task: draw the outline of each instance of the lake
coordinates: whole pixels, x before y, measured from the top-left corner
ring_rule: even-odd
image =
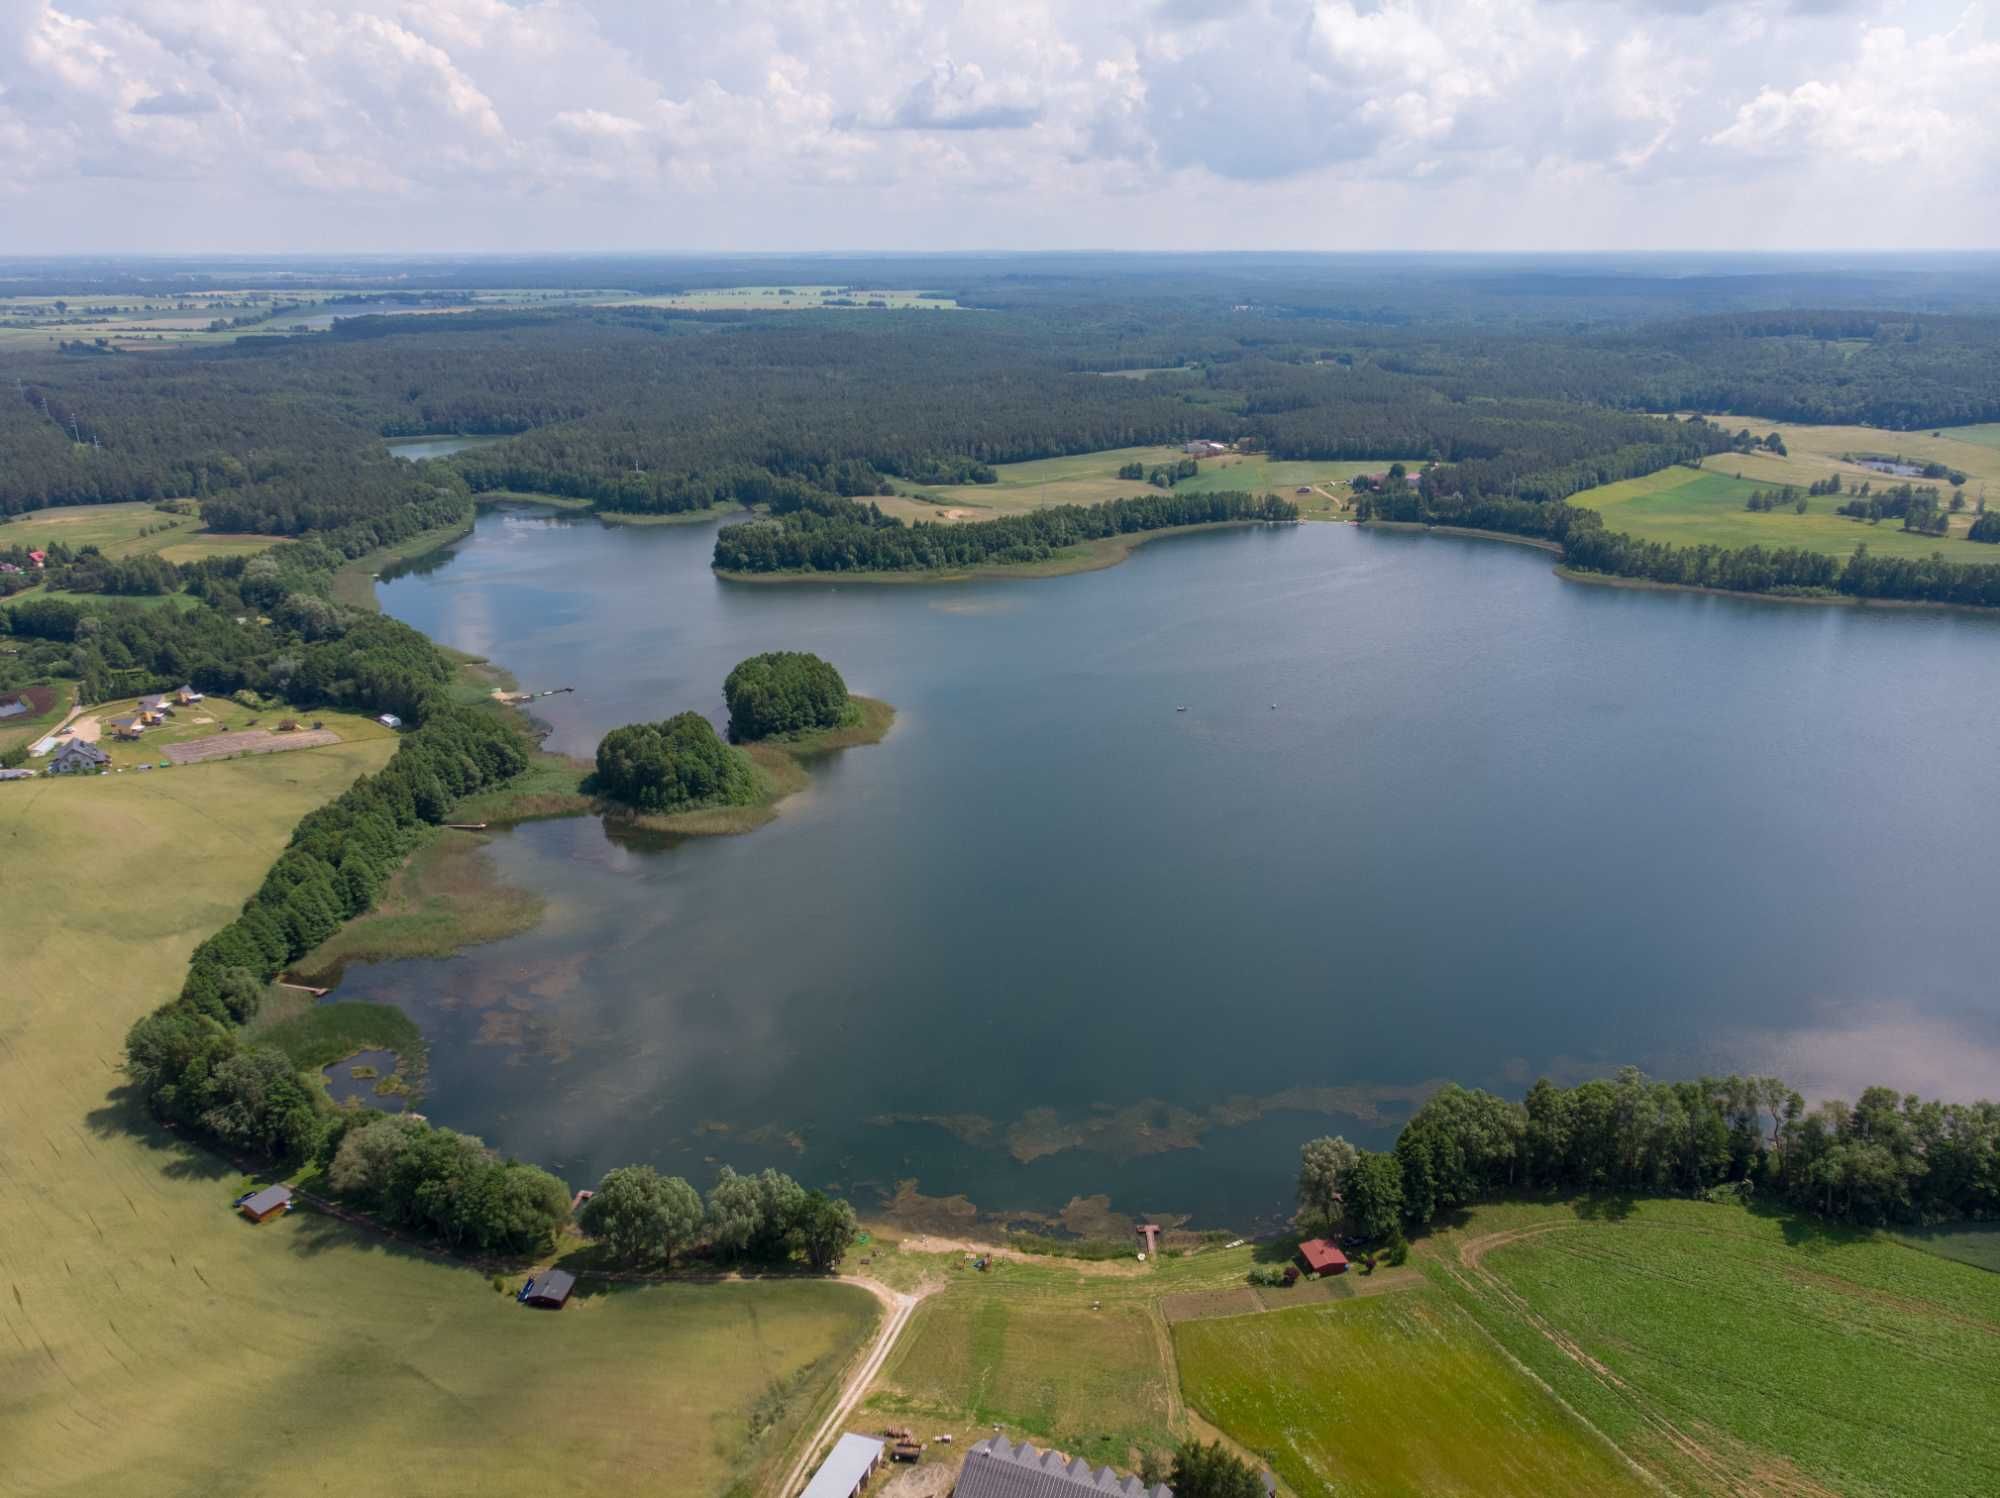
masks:
[[[1982,777],[2000,728],[2000,622],[1959,614],[1824,608],[1566,584],[1541,552],[1478,541],[1323,524],[1166,538],[1108,571],[1065,578],[920,586],[724,585],[708,572],[712,525],[633,529],[504,509],[486,512],[446,560],[381,584],[382,606],[438,640],[503,661],[526,689],[577,688],[537,702],[553,748],[588,755],[608,727],[697,707],[721,719],[720,681],[741,657],[773,648],[814,649],[901,714],[887,741],[832,758],[772,825],[745,837],[681,842],[620,837],[594,818],[527,824],[492,841],[499,871],[549,897],[539,929],[447,959],[350,967],[338,996],[401,1003],[431,1042],[425,1112],[587,1185],[611,1165],[646,1159],[706,1187],[717,1163],[779,1167],[872,1205],[903,1182],[992,1211],[1056,1213],[1074,1198],[1108,1194],[1111,1209],[1252,1229],[1287,1211],[1299,1142],[1324,1131],[1381,1146],[1437,1078],[1518,1094],[1539,1074],[1570,1082],[1632,1062],[1659,1076],[1776,1068],[1811,1094],[1886,1084],[1970,1098],[2000,1075],[1999,813]]]
[[[445,457],[457,452],[506,441],[507,436],[458,436],[403,438],[387,439],[386,445],[393,455],[412,461]]]

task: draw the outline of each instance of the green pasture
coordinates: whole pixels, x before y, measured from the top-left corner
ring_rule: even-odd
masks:
[[[229,1211],[245,1180],[233,1167],[150,1125],[128,1099],[117,1068],[126,1028],[174,990],[193,944],[235,915],[303,814],[388,759],[394,741],[383,738],[109,779],[28,781],[0,797],[0,866],[34,875],[9,883],[7,1000],[0,1008],[0,1136],[9,1141],[6,1189],[0,1192],[0,1257],[10,1293],[0,1294],[0,1448],[10,1494],[263,1493],[333,1485],[345,1493],[597,1494],[611,1489],[761,1495],[787,1450],[823,1412],[833,1382],[875,1325],[876,1302],[851,1287],[801,1281],[600,1291],[591,1286],[561,1314],[524,1311],[479,1272],[357,1231],[308,1210],[256,1227]]]
[[[1178,446],[1142,446],[995,466],[996,483],[922,487],[896,480],[897,496],[877,501],[885,511],[906,519],[963,520],[989,519],[1059,504],[1090,504],[1157,492],[1143,481],[1117,478],[1118,468],[1135,461],[1150,468],[1177,462],[1185,456]],[[1256,494],[1275,492],[1306,507],[1314,502],[1331,508],[1336,502],[1323,495],[1297,496],[1298,487],[1324,485],[1344,498],[1346,482],[1356,474],[1383,471],[1388,461],[1280,461],[1261,453],[1201,459],[1199,473],[1176,484],[1177,491],[1198,493],[1240,490]]]
[[[1262,1314],[1182,1322],[1172,1328],[1182,1387],[1191,1407],[1243,1446],[1265,1455],[1280,1479],[1299,1495],[1396,1494],[1453,1495],[1639,1494],[1648,1488],[1612,1448],[1506,1361],[1470,1318],[1433,1291],[1419,1289]]]
[[[1980,425],[1944,429],[1944,435],[1954,441],[1968,443],[2000,451],[2000,423],[1988,423]]]
[[[922,1420],[924,1428],[989,1434],[995,1425],[1040,1444],[1125,1468],[1133,1452],[1170,1448],[1173,1370],[1149,1306],[1129,1298],[1106,1298],[1098,1311],[1090,1306],[1102,1294],[1094,1281],[1031,1272],[1011,1263],[988,1276],[967,1276],[922,1304],[866,1400],[869,1422]]]
[[[73,549],[95,544],[108,558],[119,559],[155,554],[177,564],[209,557],[255,554],[280,543],[285,538],[206,532],[197,517],[165,513],[144,502],[79,506],[61,506],[26,512],[0,527],[0,543],[43,549],[57,540]]]
[[[1464,1226],[1426,1244],[1426,1272],[1514,1355],[1627,1452],[1675,1488],[1916,1495],[2000,1490],[2000,1429],[1991,1416],[2000,1392],[2000,1277],[1874,1235],[1822,1227],[1807,1219],[1695,1202],[1648,1202],[1480,1208]]]
[[[1571,505],[1599,512],[1607,528],[1650,541],[1735,548],[1757,545],[1767,548],[1798,547],[1844,559],[1865,541],[1872,553],[1927,557],[1938,551],[1957,561],[2000,564],[2000,548],[1963,539],[1971,518],[1970,510],[1954,519],[1953,535],[1937,538],[1904,532],[1895,520],[1871,524],[1835,514],[1833,508],[1850,496],[1810,496],[1805,516],[1786,509],[1758,513],[1743,507],[1750,493],[1788,480],[1751,474],[1752,463],[1743,464],[1745,477],[1736,478],[1736,455],[1722,455],[1700,470],[1676,466],[1645,476],[1581,492],[1570,499]],[[1877,474],[1874,481],[1880,489],[1886,480]]]

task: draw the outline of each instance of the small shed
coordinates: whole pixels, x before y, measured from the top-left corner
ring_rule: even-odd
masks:
[[[525,1288],[520,1298],[523,1303],[533,1307],[561,1310],[574,1290],[575,1277],[568,1272],[550,1269],[534,1277]]]
[[[1348,1267],[1348,1260],[1338,1246],[1328,1239],[1316,1238],[1300,1243],[1298,1257],[1307,1272],[1317,1274],[1337,1274],[1345,1272]]]
[[[260,1223],[271,1217],[289,1210],[293,1194],[289,1187],[282,1185],[274,1185],[243,1198],[238,1205],[242,1214],[251,1221]]]
[[[880,1464],[884,1453],[884,1443],[880,1440],[848,1432],[842,1436],[801,1494],[801,1498],[851,1498],[860,1491]]]
[[[377,721],[384,726],[393,729],[399,729],[402,725],[402,720],[396,715],[389,713],[385,713],[378,716]]]

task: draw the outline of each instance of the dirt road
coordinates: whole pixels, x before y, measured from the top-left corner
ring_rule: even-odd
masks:
[[[790,1498],[802,1488],[811,1460],[847,1420],[880,1370],[920,1301],[940,1287],[928,1283],[914,1293],[901,1293],[875,1280],[861,1276],[842,1275],[838,1281],[863,1288],[877,1298],[888,1312],[866,1357],[844,1383],[833,1408],[805,1445],[775,1491],[779,1498]]]

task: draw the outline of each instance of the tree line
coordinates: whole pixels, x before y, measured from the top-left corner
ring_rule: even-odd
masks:
[[[713,565],[724,572],[818,572],[950,570],[987,565],[1010,565],[1047,560],[1065,548],[1116,535],[1223,522],[1289,522],[1297,519],[1297,506],[1275,496],[1230,492],[1189,495],[1171,492],[1085,506],[1065,505],[984,521],[959,524],[920,522],[910,525],[853,500],[812,500],[774,514],[771,519],[723,527],[716,540]]]
[[[1833,1220],[1866,1226],[1923,1224],[2000,1214],[2000,1103],[1929,1101],[1876,1086],[1853,1102],[1831,1099],[1809,1109],[1800,1094],[1777,1077],[1734,1077],[1658,1082],[1629,1067],[1614,1076],[1564,1088],[1539,1080],[1520,1103],[1451,1084],[1431,1096],[1406,1123],[1388,1152],[1360,1151],[1340,1139],[1313,1140],[1302,1149],[1298,1194],[1301,1224],[1317,1227],[1343,1221],[1364,1237],[1383,1240],[1434,1223],[1445,1212],[1508,1192],[1636,1192],[1690,1196],[1754,1193]]]

